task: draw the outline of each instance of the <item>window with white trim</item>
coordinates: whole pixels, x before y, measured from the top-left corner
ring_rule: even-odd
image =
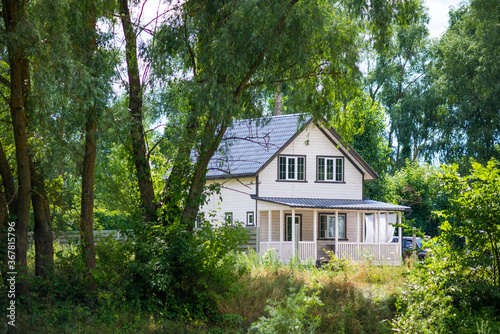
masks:
[[[305,181],[305,156],[279,156],[278,163],[278,179],[280,180]]]
[[[225,221],[232,224],[233,222],[233,213],[231,212],[225,212]]]
[[[343,174],[344,170],[343,165],[343,157],[317,157],[317,181],[338,182],[343,182]]]
[[[247,226],[253,226],[255,225],[254,218],[254,213],[253,211],[249,211],[248,213],[247,211],[247,222],[246,220]]]
[[[320,214],[319,217],[320,224],[319,225],[319,238],[324,239],[335,238],[335,214]],[[346,239],[345,230],[345,214],[339,214],[338,217],[338,239]]]

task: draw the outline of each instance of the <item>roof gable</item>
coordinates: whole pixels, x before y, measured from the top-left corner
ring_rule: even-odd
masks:
[[[232,127],[228,129],[216,153],[212,158],[208,166],[207,178],[216,179],[232,177],[255,176],[271,162],[274,157],[282,151],[308,126],[312,123],[312,117],[304,114],[291,114],[279,116],[235,121]],[[318,126],[323,133],[362,174],[368,173],[371,179],[379,178],[376,172],[349,146],[348,150],[340,143],[341,137],[334,129]]]

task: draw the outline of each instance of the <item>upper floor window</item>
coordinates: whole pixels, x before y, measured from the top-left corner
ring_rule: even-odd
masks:
[[[305,156],[279,156],[279,169],[278,174],[279,180],[283,180],[304,181],[305,179]]]
[[[317,181],[344,182],[343,173],[344,175],[343,161],[343,157],[318,157],[317,162]]]

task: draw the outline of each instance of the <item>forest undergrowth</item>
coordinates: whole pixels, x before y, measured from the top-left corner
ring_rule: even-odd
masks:
[[[59,247],[56,258],[56,269],[51,285],[41,284],[34,277],[30,278],[32,292],[29,300],[23,300],[14,332],[21,333],[233,333],[385,333],[391,332],[390,321],[396,313],[396,301],[405,280],[404,275],[408,270],[408,263],[402,266],[374,265],[368,261],[358,264],[343,260],[333,260],[318,269],[313,261],[301,262],[294,258],[287,264],[282,264],[271,252],[261,257],[253,252],[237,254],[235,274],[240,273],[241,277],[222,294],[216,295],[217,309],[211,316],[202,319],[186,316],[174,317],[163,310],[153,296],[141,296],[134,292],[128,267],[133,257],[127,245],[110,240],[97,248],[100,266],[95,274],[98,291],[97,298],[90,302],[85,298],[83,286],[84,277],[77,275],[81,268],[74,267],[78,256],[78,247]]]

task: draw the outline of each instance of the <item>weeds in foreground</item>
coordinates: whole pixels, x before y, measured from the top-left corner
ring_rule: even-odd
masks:
[[[383,333],[390,332],[387,322],[394,316],[397,294],[404,281],[403,273],[407,271],[406,266],[376,266],[369,263],[355,264],[349,261],[337,260],[319,269],[308,263],[295,263],[291,266],[273,260],[273,255],[268,254],[259,261],[258,256],[251,254],[240,256],[239,265],[246,266],[247,272],[238,283],[238,288],[230,298],[221,299],[218,304],[219,311],[223,314],[239,314],[245,321],[241,327],[247,328],[251,324],[267,319],[278,318],[267,322],[274,323],[293,323],[294,317],[284,320],[285,312],[276,313],[277,305],[284,305],[294,295],[289,291],[304,291],[309,298],[318,297],[319,303],[311,306],[308,312],[312,317],[304,328],[315,328],[318,333]],[[314,317],[319,319],[317,326],[312,326]]]
[[[158,305],[151,303],[154,299],[139,295],[130,283],[131,273],[128,267],[133,255],[125,245],[111,243],[98,249],[100,263],[96,277],[100,288],[96,303],[91,305],[86,302],[78,273],[77,250],[72,248],[58,250],[56,257],[56,275],[52,281],[50,289],[36,286],[37,282],[33,279],[32,286],[34,293],[32,302],[19,312],[17,332],[22,333],[205,333],[289,332],[306,333],[383,333],[390,332],[386,322],[394,317],[394,302],[404,279],[401,274],[407,271],[406,267],[376,266],[369,263],[355,264],[348,261],[335,262],[320,269],[315,268],[312,261],[301,262],[295,259],[286,265],[279,261],[274,253],[269,253],[262,257],[254,253],[238,255],[235,272],[245,272],[240,279],[231,285],[226,293],[218,296],[217,306],[218,314],[202,320],[171,317]]]

